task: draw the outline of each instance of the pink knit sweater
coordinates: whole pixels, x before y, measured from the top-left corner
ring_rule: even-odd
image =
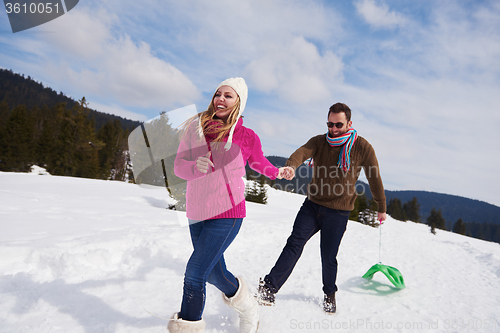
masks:
[[[177,176],[187,181],[186,204],[187,218],[195,220],[203,220],[219,218],[242,218],[246,216],[245,200],[244,196],[245,184],[242,178],[245,174],[245,166],[247,162],[252,169],[272,179],[277,177],[279,170],[268,161],[263,154],[260,140],[256,133],[250,129],[243,126],[243,121],[240,117],[235,128],[231,147],[227,152],[224,148],[227,138],[221,143],[213,142],[213,137],[207,136],[200,138],[195,125],[190,127],[180,143],[174,165],[174,171]],[[196,166],[196,159],[201,156],[205,156],[211,150],[211,160],[215,166],[206,173],[200,172]]]

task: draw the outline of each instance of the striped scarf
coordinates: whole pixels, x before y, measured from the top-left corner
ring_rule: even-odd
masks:
[[[344,134],[334,138],[330,138],[327,132],[326,136],[327,142],[333,147],[342,146],[337,167],[341,167],[344,171],[349,171],[350,167],[350,159],[351,151],[352,147],[356,140],[358,136],[357,131],[353,128],[351,128]]]

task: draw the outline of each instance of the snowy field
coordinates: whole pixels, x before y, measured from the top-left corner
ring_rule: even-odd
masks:
[[[18,173],[0,173],[0,332],[70,332],[74,333],[125,332],[166,332],[166,321],[151,314],[167,318],[180,307],[184,268],[192,249],[187,227],[180,225],[182,214],[166,209],[169,199],[165,189],[148,189],[127,183]],[[318,235],[311,239],[290,278],[277,296],[275,307],[261,307],[260,332],[500,332],[500,245],[438,230],[433,236],[427,226],[410,222],[404,223],[389,218],[382,228],[382,263],[399,268],[404,277],[407,289],[396,290],[382,273],[377,273],[371,282],[360,278],[378,259],[379,230],[350,221],[339,252],[339,271],[336,315],[325,315],[322,310],[322,291]],[[239,235],[226,252],[227,266],[234,274],[243,276],[253,289],[273,265],[286,241],[303,196],[270,190],[268,205],[247,203],[248,214]],[[207,332],[238,332],[236,313],[224,305],[219,292],[209,284],[204,318],[207,323]]]

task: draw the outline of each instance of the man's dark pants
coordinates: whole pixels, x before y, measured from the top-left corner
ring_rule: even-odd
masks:
[[[281,288],[288,278],[302,253],[303,248],[309,239],[320,230],[320,245],[322,265],[323,290],[325,294],[330,295],[336,292],[338,289],[336,285],[337,269],[338,264],[336,258],[341,241],[346,228],[350,212],[328,208],[317,204],[306,198],[296,217],[291,234],[282,252],[275,265],[270,272],[265,278],[266,285],[275,293]]]

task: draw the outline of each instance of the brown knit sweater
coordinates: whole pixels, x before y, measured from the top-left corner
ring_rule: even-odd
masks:
[[[324,133],[312,138],[305,144],[294,152],[287,161],[286,166],[290,166],[295,169],[307,159],[313,157],[313,168],[309,170],[313,176],[312,180],[308,186],[308,198],[312,201],[320,205],[330,208],[350,211],[354,209],[354,204],[356,197],[356,182],[360,174],[362,167],[369,182],[370,189],[374,200],[378,205],[378,212],[386,212],[386,200],[382,181],[379,170],[378,162],[373,148],[367,140],[359,136],[352,147],[351,154],[351,162],[349,171],[343,171],[342,168],[337,167],[341,146],[337,147],[332,147],[327,141]],[[358,188],[359,193],[362,189]]]

